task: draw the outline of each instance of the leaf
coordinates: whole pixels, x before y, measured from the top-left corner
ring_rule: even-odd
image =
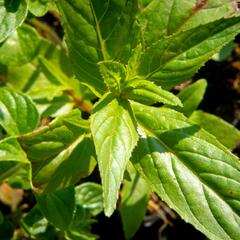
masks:
[[[0,63],[9,66],[20,66],[30,62],[31,61],[36,57],[40,49],[40,39],[38,34],[35,29],[27,25],[22,25],[22,26],[18,28],[15,32],[11,34],[5,42],[1,45],[0,50]]]
[[[198,80],[198,81],[192,84],[184,89],[177,95],[182,102],[183,103],[183,107],[179,108],[181,107],[170,106],[170,108],[174,109],[182,113],[186,116],[188,117],[192,114],[194,110],[196,110],[199,105],[203,99],[206,89],[207,85],[207,81],[203,79],[202,80]]]
[[[120,208],[120,212],[124,231],[126,239],[131,239],[134,235],[140,226],[142,222],[147,209],[147,204],[149,199],[150,193],[149,187],[145,180],[138,173],[130,163],[128,168],[132,181],[125,181],[122,191],[122,200]]]
[[[194,111],[192,115],[190,116],[189,120],[192,122],[197,124],[204,129],[213,135],[224,145],[228,148],[231,149],[235,148],[240,142],[240,131],[232,125],[220,118],[211,114],[201,111]]]
[[[231,56],[231,55],[234,50],[234,44],[232,40],[231,42],[230,42],[226,45],[217,53],[212,57],[212,59],[218,62],[222,61]]]
[[[144,10],[139,17],[140,24],[142,25],[143,31],[146,41],[149,45],[159,40],[161,37],[171,35],[177,32],[181,31],[185,31],[214,21],[226,17],[230,17],[235,11],[232,2],[227,0],[217,0],[213,1],[203,0],[186,0],[182,1],[172,0],[164,0],[160,1],[156,0],[153,0]]]
[[[13,185],[14,185],[19,188],[28,189],[31,187],[31,168],[30,163],[27,158],[26,155],[15,138],[9,137],[11,138],[6,138],[0,141],[0,182],[4,181],[8,180],[7,181]]]
[[[68,229],[68,228],[71,223],[74,211],[75,203],[75,195],[74,188],[70,187],[62,190],[45,194],[46,195],[37,196],[37,202],[40,209],[43,214],[48,220],[50,222],[56,227],[62,230],[64,230]]]
[[[46,14],[48,10],[49,5],[51,1],[52,0],[27,0],[28,4],[29,11],[34,15],[38,17],[40,17]]]
[[[64,88],[64,90],[70,90],[68,89],[75,90],[77,91],[78,86],[79,88],[79,83],[75,78],[71,78],[66,75],[59,67],[50,61],[42,57],[40,57],[39,62],[40,60],[40,65],[43,72],[48,79],[51,79],[51,82],[55,82],[57,85],[61,84]]]
[[[122,84],[123,86],[125,79],[126,81],[126,70],[124,66],[118,62],[110,61],[103,61],[98,63],[100,71],[105,83],[109,90],[118,96],[120,95],[122,88]]]
[[[98,214],[103,210],[102,197],[102,190],[101,185],[89,182],[87,182],[75,187],[75,213],[73,217],[71,225],[69,229],[66,233],[66,239],[73,240],[71,239],[77,240],[88,239],[86,240],[93,239],[97,239],[97,236],[90,233],[91,231],[91,224],[95,222],[91,217]]]
[[[114,60],[125,61],[131,55],[131,46],[135,36],[129,38],[134,21],[135,14],[137,9],[137,1],[117,0],[113,0],[109,1],[105,0],[84,0],[80,2],[76,0],[67,1],[65,0],[60,0],[57,4],[63,19],[63,27],[65,31],[67,44],[70,52],[70,57],[72,61],[77,77],[90,88],[93,92],[99,96],[105,92],[106,88],[98,69],[97,62],[105,60]]]
[[[87,182],[75,187],[75,193],[76,205],[81,206],[84,210],[86,213],[86,215],[95,216],[99,214],[99,213],[103,211],[103,206],[102,201],[103,203],[102,194],[102,187],[98,184],[90,182]]]
[[[44,217],[39,208],[36,204],[27,215],[22,219],[21,220],[21,225],[27,233],[32,239],[49,239],[49,240],[55,237],[56,235],[57,234],[52,225],[51,226],[45,217]]]
[[[8,134],[14,136],[24,134],[30,132],[36,128],[39,123],[39,115],[35,106],[31,99],[25,95],[16,93],[9,89],[5,88],[0,88],[0,124]]]
[[[91,117],[91,130],[96,150],[98,162],[103,188],[104,206],[105,213],[108,217],[112,214],[115,208],[118,197],[118,193],[125,169],[128,161],[131,155],[131,153],[137,142],[138,136],[135,127],[134,118],[129,103],[125,100],[116,99],[110,94],[108,94],[95,106],[93,114]]]
[[[122,94],[124,98],[130,99],[144,104],[151,105],[159,102],[162,103],[173,105],[182,106],[182,104],[178,97],[175,96],[175,95],[168,91],[164,90],[159,86],[158,86],[151,82],[146,80],[134,80],[128,82],[127,85]]]
[[[192,77],[195,72],[210,58],[239,33],[240,21],[240,17],[231,17],[233,18],[223,19],[183,32],[178,33],[161,39],[149,48],[147,48],[142,58],[139,69],[139,75],[144,79],[150,80],[163,87],[168,88],[187,80]]]
[[[22,23],[27,15],[27,5],[25,1],[23,0],[0,0],[0,42],[4,41],[18,26]]]
[[[238,158],[232,154],[211,135],[197,126],[190,124],[182,114],[166,108],[157,108],[134,104],[134,110],[138,121],[141,127],[140,133],[141,137],[138,145],[133,154],[132,161],[141,174],[163,200],[179,213],[181,217],[192,224],[211,239],[238,239],[240,232],[240,190],[240,166]]]
[[[88,149],[89,151],[86,156],[84,164],[80,162],[78,163],[75,157],[76,152],[74,152],[76,147],[80,144],[79,137],[89,129],[89,123],[81,118],[81,114],[79,110],[76,109],[69,113],[57,118],[48,125],[41,128],[31,133],[22,136],[18,139],[26,152],[28,157],[32,163],[33,169],[33,178],[34,184],[40,184],[47,183],[51,178],[55,179],[54,171],[57,174],[62,171],[62,167],[66,166],[64,162],[70,159],[69,163],[80,166],[81,165],[82,169],[73,169],[71,165],[66,168],[72,169],[76,178],[76,170],[79,170],[79,176],[86,174],[86,171],[92,168],[93,160],[91,156],[91,144]],[[66,182],[61,184],[69,184],[71,181],[70,173],[66,175]],[[58,177],[53,181],[56,181],[54,187],[58,182]],[[41,173],[41,169],[46,169]],[[84,150],[84,144],[82,143],[82,146]],[[84,142],[87,144],[87,140]],[[49,164],[50,167],[46,166]]]
[[[87,136],[82,135],[78,138],[72,143],[63,151],[60,153],[46,165],[34,176],[34,180],[35,184],[40,185],[44,184],[44,191],[48,192],[72,186],[78,182],[82,178],[86,177],[90,175],[94,169],[96,165],[95,151],[93,143],[91,139]]]

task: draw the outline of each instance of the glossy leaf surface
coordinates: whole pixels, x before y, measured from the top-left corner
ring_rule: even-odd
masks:
[[[0,48],[0,63],[9,66],[20,66],[25,64],[28,63],[35,58],[38,53],[40,49],[40,39],[35,29],[27,25],[22,25],[22,26],[18,28],[15,32],[11,34],[8,38],[2,45]]]
[[[27,14],[27,5],[25,1],[26,0],[16,0],[12,1],[6,0],[1,0],[0,3],[0,42],[4,41],[19,25],[21,25]]]
[[[16,93],[6,88],[0,88],[0,124],[9,135],[18,135],[27,133],[32,131],[36,128],[39,123],[39,115],[37,110],[33,102],[28,96],[21,94]]]
[[[135,150],[133,156],[133,163],[148,182],[164,201],[168,203],[170,207],[174,208],[183,218],[212,239],[238,239],[240,232],[240,210],[239,206],[240,193],[239,189],[240,183],[240,166],[238,158],[233,155],[213,137],[205,131],[196,126],[189,123],[185,117],[181,114],[172,110],[161,108],[146,107],[142,105],[133,105],[136,115],[141,127],[140,132],[141,136],[138,146]]]
[[[134,20],[135,13],[137,8],[137,1],[115,0],[108,1],[104,0],[98,1],[85,0],[80,2],[76,0],[72,0],[68,1],[64,0],[59,0],[58,5],[63,18],[63,26],[65,30],[68,45],[70,52],[70,56],[72,60],[76,75],[80,79],[85,83],[98,95],[104,93],[106,87],[100,75],[97,65],[98,61],[109,60],[126,60],[130,54],[131,46],[133,39],[129,37]]]
[[[111,94],[106,96],[95,106],[91,121],[91,128],[97,155],[100,173],[103,187],[104,205],[104,209],[107,216],[111,215],[115,208],[118,197],[118,193],[123,176],[125,168],[129,159],[130,159],[131,153],[137,142],[138,138],[137,132],[136,132],[134,120],[131,109],[128,102],[124,100],[116,99]]]

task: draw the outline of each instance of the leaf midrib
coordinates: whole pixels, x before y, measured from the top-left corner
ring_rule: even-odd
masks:
[[[199,177],[195,170],[191,169],[185,162],[186,161],[181,161],[181,159],[175,151],[169,147],[166,143],[161,140],[158,135],[154,133],[151,129],[147,128],[140,123],[138,122],[141,127],[142,128],[144,129],[147,134],[148,132],[147,136],[151,135],[159,141],[162,146],[168,150],[171,154],[175,155],[180,162],[200,181],[202,185],[208,187],[211,191],[215,193],[217,197],[218,197],[230,207],[234,214],[234,215],[238,216],[234,209],[232,207],[223,197],[210,186],[209,185],[209,184]]]

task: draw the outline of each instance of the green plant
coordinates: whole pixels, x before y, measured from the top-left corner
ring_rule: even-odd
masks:
[[[185,220],[193,225],[211,239],[240,239],[240,164],[238,158],[228,151],[236,146],[240,138],[240,132],[232,126],[216,116],[196,110],[203,97],[206,86],[206,80],[200,80],[186,88],[176,96],[168,90],[192,77],[201,66],[239,33],[240,18],[232,2],[228,0],[181,0],[154,0],[150,1],[124,0],[58,0],[55,5],[52,1],[18,0],[12,1],[0,0],[0,11],[5,17],[0,17],[0,71],[5,80],[0,89],[0,122],[1,130],[0,153],[0,180],[7,182],[14,187],[33,190],[37,201],[36,205],[21,221],[21,225],[32,239],[50,239],[54,235],[68,239],[96,239],[90,232],[90,226],[95,216],[104,209],[106,216],[111,216],[116,207],[120,187],[123,182],[122,197],[120,207],[126,238],[132,237],[142,221],[150,194],[153,191]],[[37,16],[43,16],[50,8],[60,13],[65,34],[64,43],[49,27],[30,16],[23,25],[28,11]],[[79,183],[92,173],[98,163],[102,186],[94,183]],[[42,38],[36,30],[44,31],[51,41]],[[91,115],[88,117],[81,117],[82,113]]]

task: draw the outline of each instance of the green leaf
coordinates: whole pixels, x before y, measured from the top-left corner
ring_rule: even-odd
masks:
[[[0,63],[9,66],[20,66],[25,64],[33,60],[37,55],[40,49],[40,39],[38,34],[35,29],[27,25],[22,25],[22,26],[18,28],[15,32],[11,34],[5,42],[1,45],[0,50]]]
[[[75,187],[75,213],[73,217],[71,225],[66,233],[66,239],[72,240],[80,240],[87,239],[85,240],[93,239],[97,239],[97,236],[90,233],[91,231],[91,224],[95,222],[91,217],[96,215],[100,213],[103,209],[102,198],[102,189],[100,185],[91,182],[87,182]]]
[[[219,62],[222,61],[231,56],[231,55],[234,50],[234,44],[232,40],[231,42],[230,42],[226,45],[217,53],[212,57],[212,59]]]
[[[175,34],[161,39],[149,48],[147,48],[142,58],[139,69],[140,69],[139,74],[141,78],[153,81],[158,85],[160,85],[166,88],[170,88],[175,85],[187,80],[192,77],[197,70],[210,58],[239,33],[240,23],[240,17],[231,17],[233,18],[223,19],[207,24],[199,26],[199,27]]]
[[[40,63],[41,69],[47,78],[52,82],[53,82],[58,85],[60,84],[63,86],[64,90],[70,90],[68,89],[75,90],[77,91],[78,86],[79,88],[79,83],[75,78],[71,78],[66,75],[57,65],[46,59],[41,57],[39,60],[40,60]]]
[[[159,86],[158,86],[151,82],[146,80],[140,80],[136,79],[138,80],[129,81],[127,85],[122,94],[124,98],[130,99],[144,104],[150,105],[154,104],[158,102],[173,105],[182,106],[182,104],[178,97],[175,96],[175,95],[168,91],[164,90]]]
[[[220,118],[211,114],[201,111],[194,111],[192,115],[190,116],[189,120],[192,122],[197,124],[204,129],[213,135],[224,145],[228,148],[231,149],[235,148],[240,142],[240,131],[232,125]]]
[[[131,239],[134,235],[140,226],[142,222],[146,212],[147,208],[147,204],[150,196],[150,192],[149,187],[145,180],[138,173],[130,163],[128,168],[132,181],[125,181],[122,191],[122,200],[120,208],[120,212],[124,231],[126,239]]]
[[[93,114],[91,117],[91,129],[93,137],[97,155],[100,173],[103,187],[104,205],[104,209],[107,216],[111,215],[115,208],[118,197],[118,193],[123,176],[125,168],[130,157],[131,153],[137,142],[138,138],[132,113],[132,111],[127,101],[114,98],[111,94],[108,94],[95,106]]]
[[[0,141],[0,182],[7,180],[10,183],[14,185],[19,188],[22,188],[27,189],[31,187],[31,168],[30,163],[27,158],[25,153],[24,152],[16,139],[17,138],[6,138]]]
[[[171,0],[153,0],[144,10],[140,15],[139,18],[140,23],[142,26],[145,39],[150,44],[157,41],[163,36],[167,36],[175,33],[181,31],[183,31],[198,27],[200,25],[206,24],[225,17],[231,16],[235,10],[231,1],[225,0],[216,0],[212,1],[202,0],[203,1],[195,0],[185,0],[181,1]]]
[[[80,2],[76,0],[60,0],[57,4],[63,19],[63,25],[66,35],[67,44],[70,52],[70,57],[72,61],[77,77],[88,86],[90,87],[93,92],[99,96],[105,92],[106,88],[98,69],[97,62],[105,60],[117,60],[126,62],[131,53],[131,46],[135,36],[130,37],[131,31],[134,21],[135,13],[137,9],[137,1],[117,0],[113,0],[109,1],[105,0],[84,0]]]
[[[100,70],[100,72],[103,78],[105,83],[110,91],[119,96],[121,92],[123,83],[126,79],[126,71],[125,67],[121,63],[112,61],[103,61],[98,63]]]
[[[183,107],[182,108],[173,106],[174,107],[170,106],[170,108],[174,109],[182,113],[186,116],[189,117],[193,112],[193,111],[197,109],[203,98],[206,90],[207,85],[207,81],[203,79],[202,80],[198,80],[198,81],[192,84],[184,89],[177,95],[182,102],[183,103]]]
[[[48,220],[50,222],[59,229],[64,230],[68,229],[68,228],[71,223],[74,211],[75,203],[75,195],[74,188],[70,187],[70,188],[65,189],[39,196],[37,196],[37,201],[41,211],[43,214]]]
[[[57,175],[62,171],[62,167],[66,166],[64,162],[70,158],[70,163],[79,166],[81,165],[82,169],[79,169],[79,177],[84,175],[88,169],[92,169],[91,165],[93,160],[91,156],[91,145],[86,145],[89,151],[86,156],[86,162],[82,163],[77,163],[78,160],[75,157],[75,151],[80,151],[75,149],[81,142],[78,138],[89,129],[89,125],[88,121],[82,119],[80,111],[76,109],[70,113],[57,118],[48,125],[28,134],[21,136],[19,140],[33,166],[33,178],[34,184],[40,184],[48,182],[51,178],[55,179],[54,171]],[[70,173],[66,175],[66,181],[63,185],[71,182]],[[77,169],[72,169],[75,175]],[[45,171],[40,172],[46,165]],[[84,143],[82,143],[83,148],[84,150]],[[69,165],[69,169],[73,168]],[[49,164],[50,168],[47,165]],[[57,184],[57,180],[55,184]]]
[[[211,135],[197,126],[189,123],[183,115],[170,109],[149,107],[135,104],[134,108],[137,119],[141,127],[140,133],[141,137],[138,145],[134,152],[132,160],[135,166],[147,181],[163,200],[179,213],[181,217],[192,224],[211,239],[238,239],[240,234],[240,164],[238,158],[232,154]]]
[[[34,177],[34,183],[38,185],[44,184],[44,191],[48,192],[72,186],[76,183],[82,178],[86,177],[90,175],[94,169],[96,165],[95,151],[93,143],[91,139],[87,136],[82,135],[78,138],[72,143],[63,151],[60,153],[39,171]]]
[[[40,17],[46,14],[48,10],[49,4],[52,1],[50,0],[27,0],[28,4],[29,11],[34,15]]]
[[[36,204],[27,215],[22,219],[21,220],[21,225],[27,233],[31,238],[32,239],[52,239],[56,236],[56,232],[53,227],[54,226],[50,225],[46,218],[44,217],[39,208]]]
[[[102,194],[102,188],[99,184],[88,182],[86,182],[76,187],[75,190],[76,205],[78,205],[82,207],[86,213],[92,215],[90,216],[95,216],[99,214],[99,213],[103,211],[103,206],[102,201],[103,203]]]
[[[25,1],[26,0],[0,0],[0,42],[4,41],[19,25],[23,22],[27,14],[27,5]]]
[[[36,128],[39,123],[39,115],[35,106],[31,99],[25,95],[16,93],[6,88],[0,88],[0,124],[9,135],[19,135],[24,134],[30,132]]]

